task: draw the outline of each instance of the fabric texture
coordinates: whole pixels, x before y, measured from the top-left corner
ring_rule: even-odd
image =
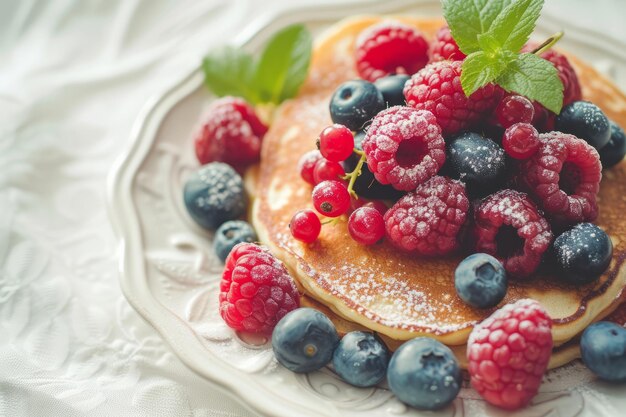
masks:
[[[105,185],[112,163],[128,145],[132,125],[145,103],[197,67],[206,50],[226,40],[224,34],[236,34],[260,14],[279,8],[321,3],[314,1],[136,0],[7,0],[0,2],[0,416],[216,416],[241,417],[254,415],[238,402],[185,367],[155,331],[129,305],[119,289],[117,244],[106,213]],[[549,10],[557,9],[559,3],[569,13],[622,39],[626,38],[624,25],[605,25],[600,17],[620,2],[573,2],[549,1]],[[612,19],[624,15],[613,12]]]

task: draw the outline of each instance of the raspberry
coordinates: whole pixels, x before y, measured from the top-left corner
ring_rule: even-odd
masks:
[[[449,28],[447,25],[440,28],[436,34],[434,39],[431,43],[429,49],[429,56],[430,62],[443,61],[441,60],[461,61],[467,56],[462,52],[461,52],[456,42],[453,38]]]
[[[467,351],[468,369],[472,386],[487,402],[505,409],[517,409],[527,405],[537,393],[550,358],[553,344],[551,331],[552,321],[542,306],[533,299],[521,299],[514,303],[505,305],[475,327],[469,337]]]
[[[258,161],[260,156],[260,150],[262,139],[268,128],[259,119],[250,105],[242,99],[230,97],[224,97],[213,102],[209,107],[207,119],[195,140],[195,149],[198,160],[202,164],[214,161],[220,161],[236,166],[245,166]]]
[[[220,285],[220,314],[228,326],[235,330],[269,334],[280,319],[289,312],[299,307],[300,299],[298,291],[294,282],[284,265],[273,256],[267,249],[251,243],[240,243],[234,247],[227,258]]]
[[[413,108],[427,110],[434,114],[445,135],[453,134],[471,127],[477,124],[488,116],[498,103],[503,95],[503,90],[491,84],[479,89],[468,98],[462,90],[460,78],[462,61],[441,61],[432,63],[413,75],[411,79],[405,83],[404,92],[407,104]]]
[[[539,135],[541,144],[539,149],[532,158],[523,161],[519,173],[523,183],[534,197],[541,208],[556,222],[563,225],[595,220],[598,214],[596,199],[599,189],[602,168],[598,152],[593,147],[583,140],[571,135],[558,132],[551,132]]]
[[[365,138],[362,143],[363,150],[366,154],[368,167],[378,181],[382,184],[390,184],[396,189],[405,191],[412,190],[417,186],[435,175],[442,166],[445,160],[445,143],[439,126],[432,113],[422,110],[417,110],[407,107],[395,106],[381,112],[374,118]]]
[[[427,52],[428,45],[425,39],[417,29],[395,21],[386,21],[366,29],[360,34],[356,44],[356,54],[357,70],[361,78],[373,82],[379,78],[392,74],[413,74],[425,66],[428,60]]]
[[[504,266],[508,274],[517,278],[525,277],[532,273],[538,268],[543,254],[549,247],[553,237],[548,221],[541,215],[535,205],[526,194],[509,189],[505,189],[491,195],[480,202],[475,211],[475,248],[477,252],[484,252],[497,258]]]
[[[444,255],[458,248],[458,235],[466,220],[469,207],[469,202],[465,192],[465,188],[461,182],[440,176],[435,176],[420,186],[412,193],[406,195],[387,211],[384,217],[387,236],[395,246],[405,251],[415,252],[421,255]]]

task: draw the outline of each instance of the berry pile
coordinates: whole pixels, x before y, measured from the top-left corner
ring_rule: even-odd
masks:
[[[565,87],[565,106],[559,115],[551,114],[539,104],[493,84],[482,85],[468,97],[460,85],[464,58],[448,27],[442,27],[428,49],[420,47],[422,35],[400,23],[387,21],[365,30],[357,42],[355,57],[358,72],[364,79],[350,80],[337,87],[329,102],[330,117],[334,124],[324,128],[315,142],[318,148],[303,154],[298,165],[302,179],[312,185],[312,206],[320,217],[297,212],[289,226],[293,237],[308,245],[316,241],[327,223],[331,228],[347,219],[346,231],[359,244],[372,245],[384,239],[401,250],[423,256],[441,256],[463,249],[494,256],[511,279],[531,278],[544,260],[556,253],[552,248],[555,235],[568,231],[580,223],[594,221],[598,214],[597,196],[602,176],[602,159],[611,167],[621,160],[626,152],[626,136],[596,105],[581,100],[579,83],[575,72],[564,55],[548,50],[540,55],[555,67]],[[361,209],[365,197],[388,208],[382,217],[376,210]],[[583,246],[581,258],[599,256]],[[610,260],[612,247],[606,245],[599,249]],[[554,262],[564,276],[569,269],[563,262]],[[558,130],[545,132],[547,118]],[[391,56],[411,50],[410,59]],[[422,51],[427,49],[430,63],[422,63]],[[602,273],[591,273],[590,282]]]
[[[609,235],[592,223],[598,216],[597,198],[603,171],[618,164],[626,153],[626,135],[597,105],[583,100],[576,72],[564,54],[527,44],[522,50],[542,57],[564,86],[562,109],[557,115],[540,103],[487,81],[466,94],[463,71],[466,57],[448,25],[440,29],[431,43],[416,29],[400,22],[386,21],[362,31],[355,44],[355,70],[361,78],[342,83],[332,94],[328,107],[332,123],[311,140],[312,149],[300,156],[296,167],[303,181],[311,187],[311,205],[295,212],[288,226],[292,237],[305,245],[315,245],[325,227],[340,227],[360,245],[388,244],[411,255],[434,257],[466,252],[452,278],[458,297],[474,309],[498,309],[472,330],[467,348],[471,384],[486,401],[509,410],[527,405],[537,392],[552,351],[551,320],[544,308],[531,299],[501,306],[512,280],[531,279],[544,263],[572,286],[595,283],[610,265],[613,247]],[[214,234],[214,251],[225,264],[219,295],[220,313],[229,328],[271,335],[276,360],[293,372],[310,372],[332,363],[335,373],[356,387],[371,387],[386,378],[390,388],[400,400],[419,409],[436,410],[450,404],[461,388],[461,371],[452,350],[433,339],[419,337],[403,344],[393,355],[374,333],[352,332],[340,337],[331,320],[319,311],[300,307],[300,294],[286,267],[265,248],[253,243],[257,238],[252,226],[241,219],[246,203],[240,171],[258,161],[266,127],[250,104],[239,98],[225,97],[212,103],[194,145],[201,166],[184,186],[184,202],[193,221]],[[601,378],[611,381],[626,381],[626,330],[601,321],[589,327],[580,338],[583,361]]]

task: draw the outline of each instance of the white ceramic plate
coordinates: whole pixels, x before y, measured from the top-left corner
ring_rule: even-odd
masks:
[[[278,365],[268,344],[249,336],[236,334],[225,325],[218,314],[218,284],[222,266],[211,250],[211,235],[197,227],[186,214],[182,199],[182,183],[197,164],[193,153],[192,134],[203,110],[212,98],[202,86],[203,75],[198,69],[173,86],[163,95],[153,100],[139,118],[132,134],[132,146],[115,167],[109,182],[110,216],[120,240],[122,288],[131,305],[162,335],[182,361],[195,371],[233,394],[253,410],[264,415],[289,416],[341,416],[428,415],[446,416],[483,415],[498,416],[511,414],[488,406],[466,385],[451,406],[435,414],[421,412],[404,406],[384,386],[368,389],[354,388],[340,381],[329,368],[305,376],[292,373]],[[549,374],[532,406],[514,414],[528,416],[621,415],[626,406],[625,389],[596,382],[580,363],[575,362]],[[438,1],[393,1],[354,6],[335,6],[270,16],[255,22],[235,40],[234,44],[252,51],[280,28],[291,23],[304,22],[316,33],[343,17],[361,13],[409,13],[428,16],[440,13]],[[624,87],[626,81],[626,47],[608,49],[602,36],[576,27],[560,46],[587,58]],[[543,16],[537,31],[542,37],[571,26],[555,17]]]

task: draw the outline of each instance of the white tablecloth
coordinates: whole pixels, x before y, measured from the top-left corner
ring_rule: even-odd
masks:
[[[0,416],[248,416],[253,414],[183,366],[150,326],[139,317],[123,298],[118,283],[116,244],[105,210],[105,182],[113,161],[127,145],[131,126],[148,98],[154,96],[198,65],[202,56],[213,45],[227,41],[255,17],[267,9],[322,3],[315,1],[82,0],[0,0]],[[546,13],[564,15],[577,24],[599,28],[617,39],[626,39],[625,10],[623,1],[547,1]]]

